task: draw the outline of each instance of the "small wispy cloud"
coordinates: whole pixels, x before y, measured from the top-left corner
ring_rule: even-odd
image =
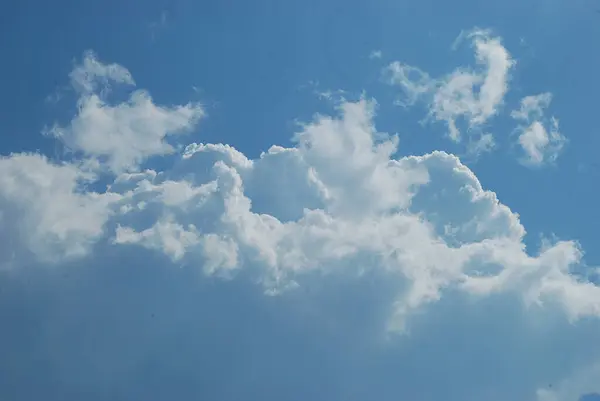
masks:
[[[378,50],[374,50],[369,54],[369,58],[372,59],[381,59],[382,57],[382,51]]]
[[[162,11],[159,17],[156,21],[150,22],[150,24],[148,25],[151,37],[151,40],[154,41],[159,33],[168,27],[168,15],[169,15],[167,11]]]
[[[511,112],[511,116],[520,123],[516,130],[519,134],[518,143],[525,154],[521,161],[524,165],[533,166],[539,166],[549,163],[553,163],[558,157],[567,142],[566,137],[560,132],[558,119],[554,117],[546,119],[544,115],[545,111],[549,106],[553,96],[548,92],[537,95],[524,97],[521,101],[520,108]]]
[[[462,32],[452,46],[457,46],[465,40],[470,39],[475,52],[478,69],[459,68],[445,77],[434,79],[418,68],[397,61],[392,63],[384,70],[386,79],[390,84],[400,87],[409,104],[413,104],[418,100],[423,100],[429,104],[430,110],[429,116],[439,121],[443,121],[447,124],[449,131],[449,137],[456,142],[460,141],[462,136],[457,126],[457,119],[464,118],[468,124],[469,130],[482,126],[498,113],[499,109],[503,104],[504,97],[508,89],[509,72],[516,63],[502,44],[500,38],[491,36],[490,32],[485,30],[476,30],[466,33]]]

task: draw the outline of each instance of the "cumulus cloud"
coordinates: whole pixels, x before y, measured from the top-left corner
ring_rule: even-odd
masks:
[[[185,134],[192,130],[205,113],[200,105],[191,103],[174,107],[163,107],[155,104],[147,91],[139,90],[132,93],[128,101],[117,105],[112,105],[106,101],[104,90],[96,91],[100,85],[107,85],[111,83],[134,85],[134,81],[130,73],[126,68],[116,64],[105,65],[100,62],[92,52],[86,52],[81,64],[76,66],[71,74],[72,86],[81,93],[78,102],[78,115],[66,126],[55,125],[49,133],[61,140],[70,150],[80,153],[113,172],[136,170],[142,162],[152,156],[162,156],[173,152],[175,147],[167,141],[169,136]]]
[[[511,70],[516,63],[503,45],[500,38],[492,36],[489,31],[477,29],[467,33],[461,33],[454,46],[466,39],[470,40],[475,52],[476,68],[458,68],[446,76],[439,78],[433,78],[419,68],[396,61],[390,64],[384,71],[387,82],[400,88],[407,100],[400,100],[401,104],[410,105],[421,99],[430,107],[429,117],[447,124],[452,141],[460,142],[462,135],[456,123],[462,118],[467,124],[467,131],[476,130],[483,126],[493,117],[497,115],[503,104],[508,85]]]
[[[134,93],[129,101],[111,107],[92,83],[99,76],[126,83],[123,67],[93,61],[88,68],[78,114],[58,138],[83,154],[79,160],[57,164],[37,154],[13,154],[0,159],[0,203],[2,214],[2,265],[11,267],[0,275],[5,291],[0,293],[1,316],[15,316],[0,334],[0,351],[7,356],[0,365],[0,395],[24,401],[33,384],[58,398],[171,400],[192,393],[214,394],[219,399],[242,399],[248,392],[266,399],[287,394],[293,399],[367,399],[377,387],[379,399],[498,399],[527,400],[554,395],[539,387],[546,381],[564,380],[600,360],[600,348],[589,348],[600,316],[600,286],[570,274],[572,269],[583,264],[583,251],[575,240],[545,242],[538,252],[529,251],[524,244],[526,232],[517,214],[501,202],[458,157],[442,151],[397,158],[398,139],[376,128],[377,102],[368,98],[341,102],[333,115],[318,114],[299,128],[290,147],[273,146],[254,160],[227,144],[191,143],[170,167],[160,170],[139,165],[148,156],[166,154],[165,136],[193,126],[202,114],[198,106],[155,106],[147,94]],[[487,73],[464,75],[481,86],[478,95],[467,92],[471,86],[449,79],[433,93],[460,93],[457,109],[447,103],[439,110],[444,119],[466,114],[473,125],[482,125],[501,103],[509,56],[499,50],[499,43],[480,32],[471,36]],[[98,177],[89,171],[89,159],[112,174],[110,185],[103,191],[89,189]],[[430,88],[425,74],[413,89]],[[577,391],[596,390],[582,384]]]
[[[551,117],[548,122],[544,117],[544,111],[549,105],[552,99],[552,95],[548,92],[537,95],[529,96],[525,97],[521,100],[520,109],[512,111],[511,115],[513,118],[521,123],[517,129],[519,134],[518,143],[525,154],[521,161],[526,165],[537,166],[554,162],[558,157],[567,141],[565,136],[560,133],[558,120],[554,117]]]
[[[75,165],[66,163],[55,164],[39,154],[13,154],[0,158],[0,218],[1,224],[0,235],[4,240],[1,254],[12,259],[17,255],[24,258],[29,254],[34,255],[40,260],[49,262],[85,255],[93,243],[104,235],[103,227],[110,215],[109,205],[120,197],[113,193],[105,193],[101,194],[85,190],[86,183],[93,177],[83,172]]]

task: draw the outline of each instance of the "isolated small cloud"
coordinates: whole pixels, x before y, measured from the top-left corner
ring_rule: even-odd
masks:
[[[549,105],[552,99],[552,95],[548,92],[537,95],[524,97],[521,101],[520,109],[512,111],[511,116],[521,124],[516,128],[519,134],[518,143],[521,147],[525,155],[522,159],[522,164],[533,166],[540,166],[544,164],[554,162],[558,157],[567,142],[566,137],[560,133],[558,120],[554,117],[547,119],[544,116],[544,111]]]
[[[89,94],[99,89],[99,85],[103,85],[103,89],[111,83],[131,85],[135,85],[132,75],[126,68],[116,63],[106,64],[99,61],[95,53],[91,51],[86,51],[83,56],[82,62],[74,67],[70,74],[70,78],[71,84],[75,90],[83,94]]]
[[[166,10],[163,10],[158,18],[148,24],[148,28],[150,35],[151,40],[154,41],[162,31],[166,30],[170,24],[171,16]]]
[[[403,92],[403,97],[397,100],[397,104],[406,107],[413,105],[424,96],[429,94],[436,89],[436,81],[430,77],[427,73],[416,67],[405,64],[398,61],[394,61],[383,70],[388,83],[399,87]]]
[[[490,133],[483,133],[477,138],[470,138],[469,142],[467,146],[467,154],[473,156],[477,157],[483,154],[491,152],[496,146],[496,144],[493,135]]]
[[[372,59],[381,59],[382,57],[382,51],[380,50],[374,50],[369,54],[369,58]]]
[[[533,96],[527,96],[520,100],[520,109],[511,111],[511,115],[514,119],[522,121],[535,120],[543,118],[545,109],[549,106],[552,100],[552,94],[548,92]]]

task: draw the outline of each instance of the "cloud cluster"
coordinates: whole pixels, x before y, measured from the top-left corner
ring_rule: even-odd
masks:
[[[456,124],[458,118],[464,118],[470,129],[481,126],[498,113],[498,108],[503,105],[503,98],[508,89],[509,74],[515,63],[498,38],[490,36],[490,32],[481,30],[476,30],[461,35],[455,43],[456,46],[464,39],[472,39],[478,69],[469,69],[461,68],[440,79],[434,79],[418,68],[406,65],[397,61],[390,64],[386,69],[386,73],[389,83],[400,87],[408,98],[409,104],[413,103],[421,97],[427,95],[426,101],[430,103],[430,116],[439,121],[444,121],[448,126],[450,138],[454,141],[461,141],[461,134]]]
[[[494,37],[489,30],[476,29],[469,32],[462,32],[452,47],[456,47],[466,40],[470,40],[474,49],[477,68],[458,68],[446,76],[435,78],[418,68],[398,61],[393,62],[384,69],[385,82],[400,88],[403,96],[397,103],[404,106],[410,106],[419,101],[424,101],[429,107],[428,119],[445,122],[448,128],[450,139],[459,143],[464,135],[456,124],[461,120],[466,123],[466,131],[469,137],[467,148],[468,154],[477,155],[493,150],[496,146],[493,135],[488,132],[490,121],[500,113],[509,87],[511,72],[516,67],[516,62],[498,37]],[[511,116],[517,120],[528,125],[518,127],[520,134],[518,142],[526,154],[524,161],[526,165],[538,165],[555,160],[566,142],[565,137],[558,132],[558,121],[553,117],[550,122],[551,128],[545,128],[542,121],[543,109],[547,107],[551,99],[551,93],[544,93],[536,96],[528,96],[522,99],[520,109],[512,112]]]
[[[600,287],[571,274],[572,268],[582,264],[583,252],[575,241],[545,242],[538,252],[528,252],[524,243],[525,230],[516,214],[498,200],[457,157],[441,151],[394,159],[399,140],[375,128],[377,102],[368,98],[341,102],[334,116],[317,115],[293,137],[294,147],[273,146],[257,159],[250,159],[230,145],[190,143],[171,167],[160,172],[142,164],[150,157],[173,153],[174,145],[165,141],[169,136],[192,130],[205,111],[198,105],[167,107],[156,105],[146,92],[135,91],[127,102],[110,106],[105,89],[111,84],[133,84],[133,78],[123,66],[103,64],[89,53],[70,76],[80,96],[78,113],[67,127],[55,127],[56,138],[80,155],[74,161],[57,164],[38,154],[13,154],[0,159],[1,263],[9,276],[29,273],[31,266],[51,267],[92,265],[95,272],[59,293],[56,310],[68,310],[69,293],[78,294],[88,307],[107,313],[111,306],[134,312],[133,306],[111,304],[109,298],[84,298],[103,269],[119,276],[113,265],[140,264],[133,255],[148,254],[146,264],[170,264],[234,282],[239,276],[260,283],[262,290],[277,297],[246,297],[249,306],[281,301],[297,318],[277,317],[292,325],[299,316],[310,316],[319,329],[320,340],[364,364],[370,359],[359,353],[367,338],[380,338],[412,345],[411,351],[388,351],[397,358],[413,357],[415,372],[425,373],[418,350],[428,346],[440,353],[431,363],[452,357],[422,319],[430,313],[441,328],[460,336],[460,327],[497,300],[502,298],[498,312],[524,336],[516,342],[522,346],[537,339],[523,316],[551,316],[554,322],[600,317]],[[466,117],[472,127],[482,125],[496,113],[505,92],[508,72],[514,63],[498,41],[478,32],[471,34],[484,72],[460,72],[435,84],[421,71],[394,63],[394,78],[412,96],[433,92],[433,116],[449,123],[453,139],[461,137],[453,124],[458,116]],[[95,373],[113,386],[124,385],[119,378],[136,369],[134,362],[120,362],[112,368],[101,352],[80,338],[73,346],[88,355]],[[152,293],[170,298],[170,306],[191,308],[178,291],[191,295],[189,279],[174,271],[175,278],[152,281]],[[544,378],[572,374],[569,363],[527,375],[507,387],[510,394],[533,395]],[[112,337],[127,338],[151,323],[115,311],[109,318],[100,313],[98,319],[114,325]],[[430,368],[441,389],[457,398],[484,394],[495,386],[486,375],[477,389],[455,388],[441,379],[449,372],[439,366]],[[58,314],[44,325],[44,342],[65,328],[71,318]],[[78,377],[72,359],[52,355],[46,357],[58,364],[57,371]],[[112,174],[111,183],[104,192],[90,189],[99,171]],[[116,285],[114,298],[129,304],[139,289],[122,290]],[[372,364],[395,366],[400,362],[373,350]],[[139,361],[145,348],[131,347],[123,361]],[[370,295],[363,300],[370,310],[364,313],[350,302],[365,292]],[[510,348],[505,338],[491,336],[483,344]],[[344,285],[375,285],[376,290],[343,291]],[[565,383],[560,397],[573,400],[580,396]],[[517,361],[518,349],[492,353],[502,369],[499,354],[510,352],[511,363]],[[342,340],[326,335],[343,332],[354,341],[348,349]],[[47,291],[57,285],[53,279],[35,281]],[[539,400],[552,400],[553,390],[543,389],[538,394]],[[162,327],[162,339],[175,336],[175,327]],[[345,372],[345,379],[357,376],[367,365]],[[433,389],[430,395],[411,394],[417,399],[439,399]],[[531,116],[532,102],[524,101],[521,112]],[[586,363],[593,364],[598,352],[587,353]],[[566,344],[569,336],[558,333],[555,341]],[[445,312],[445,306],[452,306],[456,322]],[[338,290],[342,306],[330,299]],[[161,353],[162,363],[178,364]],[[465,352],[464,358],[473,358],[477,349]],[[416,72],[417,81],[401,78]],[[226,324],[216,320],[213,325],[225,330]],[[137,331],[126,319],[140,323]],[[476,374],[476,364],[464,370]],[[370,377],[369,386],[382,384]],[[354,314],[362,320],[358,323],[349,318]],[[167,287],[176,281],[179,290]],[[542,349],[531,351],[540,358]]]

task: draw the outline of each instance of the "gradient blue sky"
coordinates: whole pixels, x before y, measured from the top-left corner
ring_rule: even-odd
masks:
[[[436,400],[589,401],[600,398],[600,304],[597,189],[597,125],[600,18],[594,1],[533,0],[498,2],[467,1],[240,1],[20,1],[0,4],[0,77],[0,152],[0,399],[9,401],[60,400]],[[496,144],[483,152],[474,146],[484,134]],[[456,119],[461,141],[449,137],[449,120]]]

